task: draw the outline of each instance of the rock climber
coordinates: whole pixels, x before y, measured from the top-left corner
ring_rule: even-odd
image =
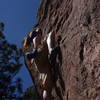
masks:
[[[39,91],[40,95],[40,97],[44,100],[53,100],[50,98],[52,98],[51,94],[52,86],[52,81],[51,74],[50,65],[48,59],[48,49],[46,41],[43,41],[42,34],[42,33],[41,29],[35,29],[35,30],[34,32],[30,32],[29,37],[30,38],[26,40],[30,40],[25,42],[27,43],[26,44],[29,45],[30,45],[31,42],[33,45],[33,50],[29,52],[25,53],[26,57],[31,63],[32,64],[34,64],[37,70],[37,72],[39,72],[38,76],[37,74],[37,79],[36,79],[37,81],[35,82],[37,90]],[[30,42],[28,43],[26,42]]]
[[[28,59],[30,60],[35,57],[37,56],[38,52],[38,50],[37,50],[40,44],[41,44],[42,34],[42,30],[40,28],[36,28],[34,31],[29,33],[29,36],[27,40],[27,44],[30,44],[32,41],[33,45],[33,50],[30,52],[28,52],[25,54]]]

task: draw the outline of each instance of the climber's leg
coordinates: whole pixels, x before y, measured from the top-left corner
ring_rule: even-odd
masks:
[[[29,52],[28,51],[25,55],[27,59],[32,60],[30,59],[34,58],[38,55],[38,51],[36,50],[32,50],[34,51]]]

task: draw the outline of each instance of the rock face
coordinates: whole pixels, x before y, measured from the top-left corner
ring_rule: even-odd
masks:
[[[60,42],[61,56],[62,64],[59,64],[59,66],[56,66],[59,71],[60,75],[60,83],[58,78],[55,85],[58,85],[59,89],[57,91],[60,93],[56,93],[55,90],[52,90],[53,95],[56,97],[51,100],[100,100],[100,0],[42,0],[42,2],[39,9],[38,16],[38,25],[43,28],[43,32],[44,36],[51,30],[55,31],[56,35],[56,38],[59,34],[62,38],[61,43]],[[28,66],[28,68],[34,78],[35,78],[34,69],[29,66],[31,66],[28,61],[26,61],[29,67]],[[23,48],[25,52],[25,50],[28,51],[24,48]],[[55,75],[57,74],[56,72]],[[58,84],[61,83],[60,85]]]

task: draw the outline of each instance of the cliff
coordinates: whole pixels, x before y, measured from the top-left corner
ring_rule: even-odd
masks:
[[[58,87],[57,92],[54,85],[52,92],[52,93],[54,97],[52,100],[100,100],[100,0],[42,0],[38,13],[38,24],[43,30],[43,34],[44,36],[51,30],[55,31],[56,37],[60,35],[62,39],[60,43],[61,57],[61,63],[58,62],[57,71],[57,73],[55,73],[55,77],[57,75],[61,78],[56,80],[56,86]],[[28,68],[34,80],[35,83],[37,78],[36,72],[34,67],[34,63],[33,66],[26,58],[26,62],[28,66]],[[23,47],[24,52],[25,52],[30,49],[26,47]],[[45,66],[45,62],[41,64],[44,64],[44,65],[41,66]],[[53,79],[52,75],[50,79]]]

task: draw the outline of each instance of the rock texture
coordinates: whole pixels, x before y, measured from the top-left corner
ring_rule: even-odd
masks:
[[[62,38],[60,45],[62,56],[62,64],[59,65],[57,69],[59,69],[61,77],[61,82],[59,82],[64,84],[62,88],[61,83],[59,87],[59,84],[58,79],[56,83],[58,84],[59,88],[59,93],[57,94],[54,89],[54,91],[52,91],[55,96],[56,97],[51,100],[100,100],[100,0],[42,0],[42,2],[39,9],[38,16],[38,24],[41,28],[42,26],[44,37],[50,30],[54,30],[56,34],[56,38],[59,34]],[[31,72],[33,78],[34,77],[35,78],[34,68],[30,65],[28,61],[27,62],[29,71]],[[27,50],[25,47],[23,51]],[[61,94],[60,97],[58,94]]]

